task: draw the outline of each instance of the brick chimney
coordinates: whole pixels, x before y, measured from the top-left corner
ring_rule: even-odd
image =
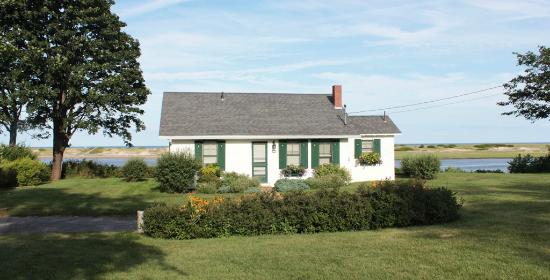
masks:
[[[332,100],[335,109],[342,109],[342,86],[340,85],[333,85],[332,88]]]

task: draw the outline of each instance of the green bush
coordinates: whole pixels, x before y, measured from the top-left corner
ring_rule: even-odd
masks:
[[[0,168],[0,189],[5,188],[12,188],[17,187],[17,175],[15,171],[11,169],[4,169]]]
[[[11,172],[15,173],[17,181],[17,185],[22,186],[31,186],[38,185],[44,183],[48,181],[50,176],[50,168],[45,164],[37,160],[29,158],[22,158],[12,161],[5,161],[0,164],[0,168],[7,172]]]
[[[305,169],[304,167],[296,165],[288,165],[288,166],[281,170],[281,174],[285,177],[300,177],[304,175],[306,170]]]
[[[444,169],[444,172],[447,173],[463,173],[467,172],[463,169],[455,167],[448,167]]]
[[[425,147],[430,148],[438,148],[434,145],[428,145]]]
[[[123,176],[127,182],[134,182],[144,180],[147,175],[148,171],[148,167],[144,160],[139,158],[135,158],[133,159],[129,159],[124,165],[121,170]]]
[[[278,194],[274,192],[251,194],[236,198],[215,199],[209,203],[199,198],[193,198],[186,204],[180,207],[159,205],[146,209],[144,215],[144,230],[147,235],[159,238],[186,239],[221,237],[235,235],[256,235],[282,233],[309,233],[346,231],[434,224],[448,222],[458,219],[458,211],[461,206],[453,192],[443,188],[431,189],[415,186],[403,187],[385,184],[386,186],[374,189],[360,187],[357,192],[342,192],[335,190],[323,190],[312,192],[301,191]]]
[[[122,177],[120,167],[113,165],[107,164],[103,164],[90,160],[83,159],[81,160],[68,160],[63,162],[62,173],[62,178],[80,177],[87,178],[103,178],[118,177]],[[51,169],[51,162],[50,167]]]
[[[330,175],[334,175],[340,177],[345,183],[345,185],[348,185],[351,181],[351,176],[348,170],[344,168],[337,165],[327,164],[323,164],[316,168],[314,172],[314,177],[324,177]]]
[[[11,146],[2,144],[0,146],[0,161],[14,161],[18,159],[24,158],[37,159],[37,155],[33,153],[32,149],[26,146],[22,145]]]
[[[339,188],[348,185],[348,183],[343,180],[342,177],[334,174],[330,175],[326,175],[321,177],[312,177],[305,180],[305,183],[312,189],[328,189]]]
[[[160,190],[164,192],[176,192],[180,193],[185,192],[189,192],[195,189],[195,177],[200,169],[201,167],[201,163],[188,153],[163,153],[157,163],[157,168],[155,176],[156,180],[160,183]]]
[[[219,182],[215,182],[209,181],[211,182],[199,182],[197,186],[197,191],[198,193],[209,194],[214,194],[218,192],[219,186]]]
[[[439,158],[434,155],[428,154],[426,155],[411,156],[404,158],[401,162],[401,169],[404,175],[410,177],[428,180],[436,178],[437,174],[440,170],[440,166],[441,164]]]
[[[226,172],[222,175],[221,179],[219,191],[221,193],[241,193],[250,188],[259,188],[260,184],[259,179],[251,177],[244,174],[240,174],[235,172]]]
[[[216,182],[220,181],[221,174],[221,170],[217,164],[207,164],[209,165],[204,166],[200,169],[199,176],[199,181],[202,182]]]
[[[520,154],[511,160],[508,164],[508,169],[510,173],[543,173],[550,172],[550,151],[549,154],[545,156],[535,157],[529,154],[523,156]]]
[[[502,170],[498,169],[491,170],[487,169],[478,169],[473,172],[475,173],[505,173]]]
[[[278,192],[298,191],[305,190],[309,189],[311,187],[307,184],[306,184],[304,180],[298,179],[290,179],[284,178],[276,181],[274,185],[274,190]]]
[[[371,152],[369,153],[363,153],[359,156],[358,161],[360,165],[365,165],[370,166],[380,164],[382,163],[380,154],[379,153]]]
[[[401,147],[397,147],[393,150],[396,151],[413,151],[414,149],[413,147],[407,146],[399,146]]]

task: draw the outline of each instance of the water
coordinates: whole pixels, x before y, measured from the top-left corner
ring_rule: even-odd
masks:
[[[479,169],[492,170],[500,170],[507,173],[508,162],[512,159],[508,158],[484,158],[482,159],[441,159],[441,169],[445,169],[448,167],[460,168],[466,171],[474,171]],[[400,160],[395,160],[396,167],[400,167]]]
[[[450,167],[460,168],[467,171],[474,171],[478,169],[494,170],[497,169],[502,171],[507,172],[508,161],[512,160],[508,158],[500,159],[491,159],[485,158],[483,159],[445,159],[441,160],[441,168],[444,169]],[[92,160],[99,163],[105,164],[109,164],[118,166],[122,166],[130,158],[90,158],[86,160]],[[146,163],[151,166],[156,164],[157,158],[144,158]],[[42,162],[48,163],[52,160],[49,158],[41,158]],[[395,160],[396,167],[400,167],[400,160]],[[65,158],[65,160],[82,160],[75,158]]]

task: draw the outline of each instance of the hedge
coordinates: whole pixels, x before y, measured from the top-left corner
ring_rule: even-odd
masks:
[[[212,238],[236,235],[252,235],[294,233],[306,233],[348,231],[435,224],[453,221],[459,218],[458,210],[461,206],[454,193],[444,188],[429,189],[417,186],[385,186],[372,189],[362,186],[355,192],[344,192],[336,190],[322,190],[313,192],[265,193],[250,194],[235,198],[225,198],[218,197],[210,201],[192,197],[187,204],[179,206],[156,205],[144,211],[144,231],[147,235],[158,238],[181,239]]]

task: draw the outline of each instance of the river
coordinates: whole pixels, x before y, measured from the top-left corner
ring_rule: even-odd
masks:
[[[507,172],[508,162],[512,159],[506,158],[485,158],[481,159],[445,159],[441,160],[441,168],[444,169],[450,167],[460,168],[466,171],[474,171],[479,169],[492,170],[498,169]],[[89,160],[95,161],[99,163],[116,165],[117,166],[122,166],[129,158],[90,158]],[[156,158],[144,158],[145,162],[149,165],[155,165],[157,160]],[[41,158],[42,161],[48,163],[50,162],[50,158]],[[400,167],[400,160],[395,160],[396,167]],[[65,158],[65,160],[80,160],[73,158]]]

